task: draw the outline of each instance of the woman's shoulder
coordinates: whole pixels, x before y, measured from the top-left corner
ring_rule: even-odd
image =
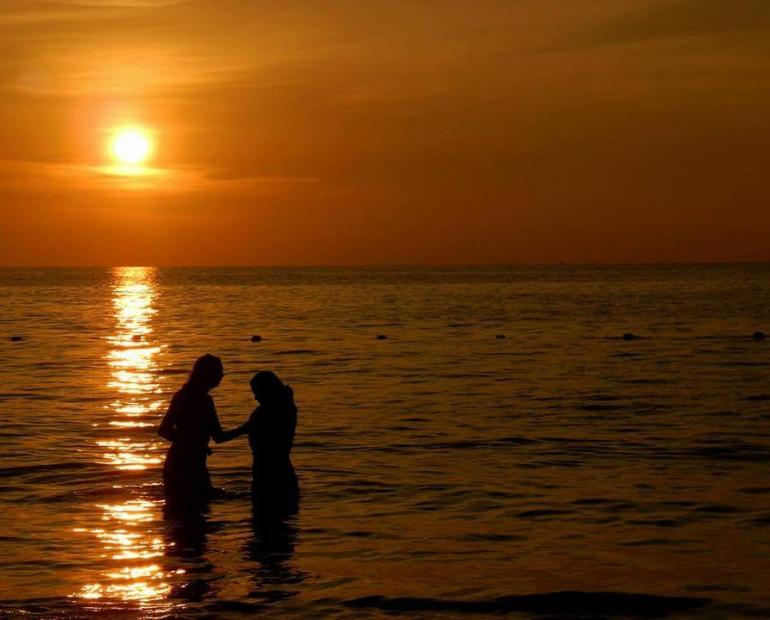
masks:
[[[214,408],[214,401],[211,395],[208,393],[193,389],[186,385],[184,385],[172,395],[171,405],[184,405],[194,407]]]
[[[176,391],[172,396],[170,401],[172,405],[179,404],[186,399],[186,394],[185,385]]]
[[[249,418],[251,422],[259,418],[263,411],[261,406],[257,406],[251,413]]]

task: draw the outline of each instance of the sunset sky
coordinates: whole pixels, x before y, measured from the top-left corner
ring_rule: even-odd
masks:
[[[262,265],[770,260],[770,172],[770,2],[765,0],[325,0],[285,2],[254,0],[0,0],[0,265]],[[136,128],[151,141],[152,153],[144,163],[127,167],[115,160],[113,141],[122,128]]]

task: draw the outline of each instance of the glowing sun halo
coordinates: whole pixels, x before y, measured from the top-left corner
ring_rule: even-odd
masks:
[[[140,165],[148,159],[152,152],[152,142],[147,133],[141,129],[124,129],[115,133],[111,143],[111,151],[116,160],[123,165],[132,166]]]

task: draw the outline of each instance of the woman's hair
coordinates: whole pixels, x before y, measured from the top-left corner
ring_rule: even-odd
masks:
[[[193,366],[190,376],[187,383],[193,385],[198,385],[210,383],[213,377],[222,372],[223,367],[221,359],[211,354],[205,354],[196,360]]]
[[[258,395],[263,398],[273,398],[283,392],[284,385],[274,372],[270,371],[258,371],[252,378],[250,382],[251,388],[255,395]]]

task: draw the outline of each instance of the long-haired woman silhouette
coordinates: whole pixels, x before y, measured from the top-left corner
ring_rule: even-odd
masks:
[[[206,460],[210,452],[208,444],[211,438],[217,443],[226,442],[248,432],[248,424],[229,431],[222,430],[210,391],[219,385],[224,375],[223,366],[220,358],[207,354],[196,360],[188,381],[174,395],[158,430],[158,434],[171,442],[164,465],[163,475],[165,496],[168,504],[184,508],[198,508],[205,504],[213,490]]]
[[[260,405],[252,412],[248,425],[249,441],[253,456],[252,473],[252,498],[256,508],[262,513],[271,512],[290,514],[298,509],[299,495],[298,480],[290,458],[297,422],[297,408],[294,401],[292,388],[283,383],[272,371],[262,371],[255,374],[250,383],[255,399]]]

